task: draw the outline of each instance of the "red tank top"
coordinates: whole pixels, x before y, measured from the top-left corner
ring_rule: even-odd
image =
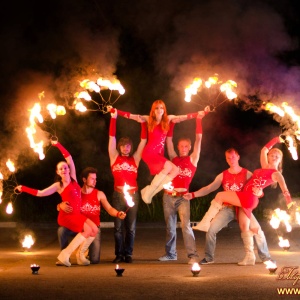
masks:
[[[223,171],[223,176],[222,185],[224,190],[227,191],[241,191],[243,187],[247,181],[247,170],[243,168],[242,169],[238,174],[233,174],[231,173],[227,170]]]
[[[179,174],[173,179],[172,184],[174,188],[174,189],[179,188],[185,188],[188,192],[190,184],[194,175],[196,171],[196,167],[192,164],[190,160],[190,156],[181,157],[177,156],[171,161],[175,164],[175,165],[179,167]]]
[[[137,188],[137,167],[134,158],[131,156],[124,156],[118,155],[118,156],[115,162],[111,167],[112,172],[114,179],[114,186],[116,190],[118,186],[123,186],[126,184],[125,183],[133,187]]]
[[[82,203],[81,210],[82,214],[84,214],[87,218],[91,219],[98,227],[100,224],[100,202],[97,197],[98,190],[97,189],[93,189],[92,193],[86,194],[81,192]]]

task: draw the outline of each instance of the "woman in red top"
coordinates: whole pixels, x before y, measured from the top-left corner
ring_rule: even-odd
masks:
[[[259,198],[263,196],[263,189],[271,184],[275,185],[278,183],[286,200],[289,209],[293,204],[291,197],[282,174],[282,159],[283,155],[281,150],[277,148],[271,148],[277,143],[284,141],[278,137],[275,137],[262,148],[260,158],[261,168],[254,171],[252,176],[245,185],[241,191],[225,191],[217,193],[216,198],[212,200],[210,208],[197,226],[199,230],[207,232],[210,226],[211,221],[222,207],[224,202],[243,208],[239,210],[239,223],[241,230],[241,234],[244,244],[246,255],[241,265],[255,265],[255,258],[253,240],[253,233],[250,229],[250,219],[252,210],[256,208],[259,202]]]
[[[63,202],[68,202],[71,207],[73,208],[71,213],[67,213],[62,210],[59,211],[58,220],[58,224],[78,233],[68,246],[68,247],[62,250],[57,258],[62,263],[66,266],[71,266],[69,259],[73,251],[80,245],[79,249],[76,256],[79,265],[87,265],[91,262],[83,255],[93,241],[98,231],[98,229],[94,222],[86,217],[80,212],[81,204],[81,189],[77,182],[75,165],[69,152],[59,143],[55,141],[52,141],[52,145],[58,148],[61,152],[66,160],[58,163],[56,168],[57,180],[54,184],[43,190],[37,190],[21,185],[15,188],[21,192],[25,192],[40,197],[48,196],[57,192],[61,195]]]
[[[178,123],[182,121],[197,117],[198,112],[185,115],[176,116],[167,114],[167,110],[165,104],[162,100],[157,100],[153,102],[149,116],[145,115],[141,116],[118,110],[118,114],[124,117],[135,120],[139,122],[146,121],[148,125],[148,140],[142,154],[142,158],[148,166],[150,171],[151,175],[155,175],[150,185],[148,185],[143,189],[141,191],[143,201],[148,204],[151,203],[153,196],[163,189],[164,185],[170,182],[178,175],[179,171],[178,167],[169,160],[164,157],[164,146],[170,122]]]

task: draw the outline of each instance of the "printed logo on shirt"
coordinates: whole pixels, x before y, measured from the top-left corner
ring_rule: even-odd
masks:
[[[135,166],[131,165],[126,162],[125,162],[121,164],[117,164],[112,167],[112,171],[115,172],[121,171],[125,171],[137,173],[137,168]]]

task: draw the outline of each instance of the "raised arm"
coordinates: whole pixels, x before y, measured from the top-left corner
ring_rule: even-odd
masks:
[[[261,166],[262,168],[266,168],[268,165],[268,159],[267,157],[268,153],[274,145],[281,142],[281,140],[279,136],[277,137],[275,137],[271,140],[261,149],[260,160]]]
[[[190,156],[191,159],[191,163],[195,166],[197,166],[200,156],[201,149],[202,135],[202,118],[204,117],[204,113],[200,114],[199,113],[196,119],[196,133],[195,140],[194,144],[193,151]]]
[[[171,121],[169,125],[169,129],[166,138],[166,143],[168,155],[170,160],[172,161],[177,155],[174,148],[173,137],[173,132],[175,124]]]
[[[191,200],[194,198],[198,197],[202,197],[216,190],[221,186],[223,178],[223,173],[219,173],[221,174],[217,175],[213,182],[208,185],[204,187],[203,187],[195,192],[185,194],[183,197],[187,200]]]
[[[63,147],[59,142],[55,141],[51,141],[52,145],[53,146],[59,149],[62,154],[64,157],[70,169],[70,175],[73,179],[77,181],[76,172],[76,170],[74,162],[71,155],[68,151],[68,150]]]
[[[210,109],[208,105],[203,111],[199,111],[197,112],[191,113],[184,115],[170,115],[168,116],[169,120],[174,122],[175,123],[179,123],[183,121],[192,119],[197,117],[199,114],[204,116],[210,112]]]
[[[57,182],[42,190],[39,190],[27,187],[28,186],[20,185],[15,188],[20,192],[24,192],[35,196],[42,197],[51,195],[58,191],[59,187],[59,183]]]
[[[137,166],[139,165],[142,155],[143,150],[147,142],[147,130],[148,132],[147,122],[142,122],[141,125],[141,129],[140,142],[137,149],[133,155],[133,157]]]
[[[112,107],[108,107],[108,112],[109,110],[112,114],[113,113],[117,110],[118,111],[118,115],[123,117],[126,118],[134,120],[138,122],[148,122],[149,118],[150,117],[146,115],[142,115],[132,114],[129,112],[122,111],[118,109],[118,110]]]
[[[119,153],[118,152],[116,146],[116,128],[117,114],[117,110],[114,110],[114,112],[111,111],[111,117],[109,131],[109,137],[108,150],[110,161],[111,166],[115,161]]]

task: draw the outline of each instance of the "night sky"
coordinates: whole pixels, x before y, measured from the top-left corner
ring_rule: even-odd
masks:
[[[2,3],[0,34],[1,41],[0,54],[1,77],[0,86],[0,101],[2,117],[0,121],[0,170],[7,180],[11,180],[4,164],[10,157],[16,164],[15,182],[41,189],[53,183],[56,163],[62,158],[57,150],[49,147],[49,138],[55,134],[61,143],[66,146],[74,158],[78,173],[86,166],[91,165],[99,169],[98,187],[109,194],[113,186],[107,151],[109,115],[97,110],[81,114],[69,108],[74,99],[74,93],[80,91],[79,81],[86,79],[95,80],[99,77],[118,78],[127,92],[114,103],[117,108],[135,113],[148,114],[153,100],[164,99],[169,114],[181,114],[201,110],[207,105],[214,105],[215,111],[203,119],[203,136],[201,156],[191,190],[195,190],[211,182],[215,176],[227,167],[223,152],[230,147],[236,147],[241,153],[241,165],[251,170],[259,167],[259,149],[274,136],[294,127],[289,120],[282,120],[260,108],[268,101],[279,105],[285,101],[299,113],[300,51],[299,45],[300,27],[295,1],[266,0],[262,1],[234,0],[210,1],[188,0],[129,0],[125,1],[91,0],[13,1]],[[66,106],[67,115],[58,117],[55,121],[48,119],[40,126],[38,136],[44,140],[46,158],[40,161],[29,145],[25,130],[28,125],[29,111],[35,102],[45,105],[51,102]],[[234,101],[225,100],[216,87],[208,91],[202,90],[188,104],[184,100],[184,89],[197,77],[205,79],[217,73],[221,81],[236,80],[238,98]],[[299,193],[299,162],[292,159],[284,144],[278,146],[284,150],[284,175],[291,193]],[[141,126],[133,121],[119,118],[117,136],[129,135],[137,146]],[[178,136],[186,135],[194,139],[195,121],[191,120],[175,126],[175,143]],[[142,161],[139,180],[141,188],[151,180],[146,166]],[[38,94],[43,91],[46,97],[39,101]],[[96,101],[100,101],[99,95],[94,95]],[[117,99],[115,91],[111,97]]]

